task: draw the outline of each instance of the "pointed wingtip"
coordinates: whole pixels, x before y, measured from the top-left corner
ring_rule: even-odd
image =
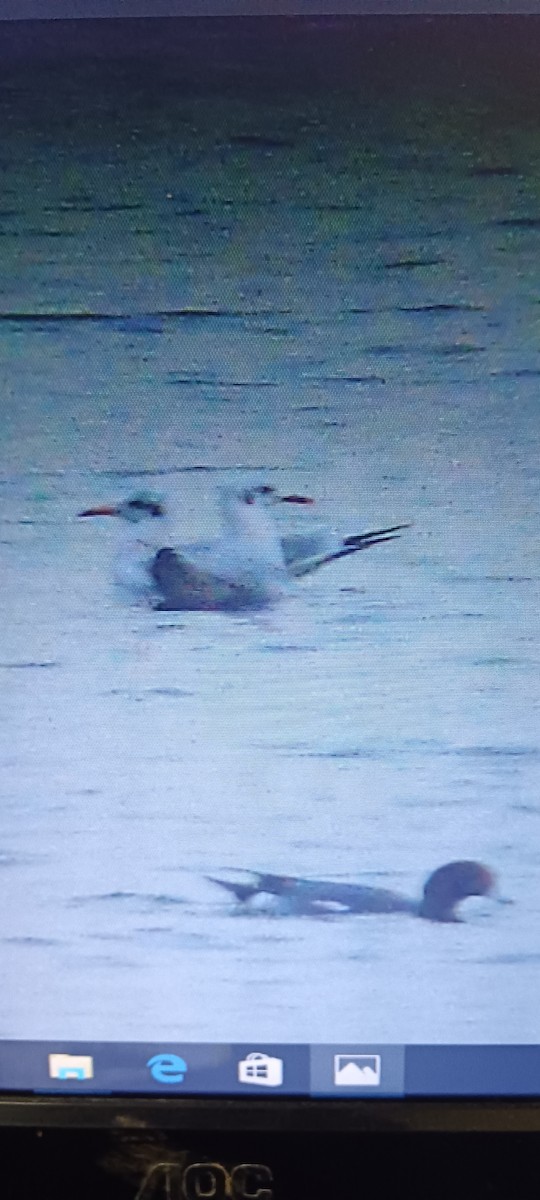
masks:
[[[401,532],[412,527],[412,523],[402,523],[393,526],[375,530],[367,531],[364,533],[347,537],[343,539],[343,547],[351,551],[364,549],[376,544],[396,539],[401,536]]]

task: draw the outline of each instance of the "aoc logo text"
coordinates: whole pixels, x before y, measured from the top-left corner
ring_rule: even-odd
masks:
[[[137,1193],[136,1200],[158,1200],[162,1197],[167,1200],[273,1200],[272,1175],[270,1168],[262,1164],[240,1164],[228,1168],[217,1162],[192,1163],[186,1169],[177,1163],[162,1162],[153,1166],[146,1176]]]

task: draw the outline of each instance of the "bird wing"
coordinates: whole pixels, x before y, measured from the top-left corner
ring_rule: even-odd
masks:
[[[237,611],[244,608],[252,608],[265,602],[261,588],[247,580],[226,579],[189,561],[184,555],[167,546],[157,552],[150,566],[150,573],[160,597],[156,605],[159,610],[178,611]]]
[[[301,532],[288,534],[281,537],[281,544],[286,566],[294,571],[295,564],[329,553],[336,547],[337,539],[325,531],[317,530],[308,533]]]
[[[317,548],[317,535],[315,535],[311,546],[309,536],[299,535],[292,535],[283,539],[285,560],[289,574],[297,578],[313,572],[323,565],[376,545],[399,537],[402,530],[409,528],[409,523],[347,537],[337,544],[336,548]],[[301,552],[304,548],[308,551],[305,555]]]

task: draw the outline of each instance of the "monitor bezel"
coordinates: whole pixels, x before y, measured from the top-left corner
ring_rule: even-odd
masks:
[[[360,1101],[293,1098],[239,1100],[228,1096],[201,1098],[131,1096],[127,1097],[66,1097],[5,1093],[0,1098],[0,1127],[75,1129],[147,1129],[257,1133],[317,1132],[328,1133],[378,1132],[383,1133],[463,1133],[540,1132],[540,1099],[499,1097],[425,1098]]]
[[[225,1133],[387,1133],[540,1133],[540,1087],[538,1097],[420,1097],[398,1099],[336,1100],[282,1097],[270,1100],[254,1097],[247,1100],[224,1096],[192,1097],[135,1095],[123,1096],[44,1096],[20,1092],[0,1093],[0,1128],[40,1128],[64,1130],[115,1130],[137,1128],[201,1132],[218,1130]],[[515,27],[523,21],[529,29],[532,16],[540,22],[540,13],[453,15],[446,19],[447,28],[457,19],[485,23],[505,20],[508,32],[510,16]],[[47,22],[34,20],[25,27],[29,40],[38,25],[40,34]],[[417,24],[426,27],[433,25],[428,13],[416,17]],[[102,33],[110,36],[111,28],[127,18],[108,21]],[[12,22],[11,38],[22,32],[19,22]],[[139,20],[141,25],[167,18],[148,18]],[[441,27],[445,19],[438,15],[436,24]],[[412,24],[415,18],[409,16],[404,19]]]

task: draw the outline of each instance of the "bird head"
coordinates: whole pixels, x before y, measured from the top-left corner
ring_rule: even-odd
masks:
[[[165,517],[166,513],[163,503],[156,497],[148,493],[139,493],[132,497],[124,500],[115,505],[103,505],[89,508],[79,512],[78,517],[109,516],[115,516],[133,524],[148,520],[154,520]]]
[[[262,484],[256,484],[242,487],[227,486],[221,490],[222,506],[226,512],[240,514],[251,509],[265,509],[281,503],[308,505],[313,503],[312,498],[298,494],[280,495],[273,486]]]
[[[427,880],[420,909],[421,915],[429,919],[447,922],[459,921],[456,911],[457,903],[470,896],[483,896],[492,895],[496,888],[496,879],[494,873],[487,867],[479,862],[465,860],[448,863],[437,869]]]

